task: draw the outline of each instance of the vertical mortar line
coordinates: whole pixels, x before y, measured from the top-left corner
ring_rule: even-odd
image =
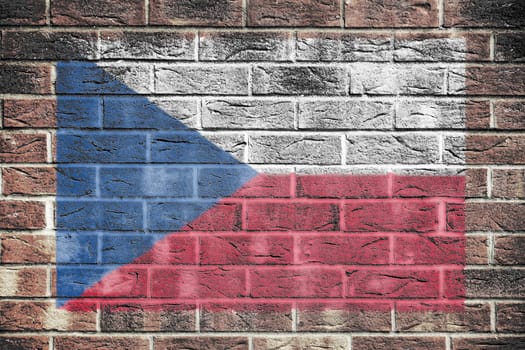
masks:
[[[291,311],[292,325],[292,332],[297,332],[297,320],[298,322],[297,315],[297,303],[295,302],[293,302]]]
[[[101,30],[99,29],[97,30],[96,31],[96,49],[95,58],[98,60],[100,60],[102,55],[102,51],[101,40],[102,42],[101,35]]]
[[[496,305],[494,301],[490,301],[490,328],[492,333],[495,333],[496,331],[496,323],[497,319],[496,312]]]
[[[350,335],[347,336],[348,342],[348,350],[352,350],[352,336]]]
[[[442,28],[443,28],[444,22],[444,1],[442,0],[438,0],[438,12],[439,20],[438,18],[439,23],[439,27]]]
[[[148,0],[144,0],[145,11],[144,16],[145,14],[145,19],[146,25],[149,25],[150,19],[150,15],[149,11],[150,1]]]
[[[490,113],[489,118],[489,127],[492,129],[497,127],[497,123],[495,114],[494,109],[494,100],[491,99],[489,102],[489,109]]]
[[[294,97],[293,100],[293,126],[294,130],[298,130],[299,128],[299,121],[298,108],[299,101],[297,97]]]
[[[200,51],[200,31],[197,30],[195,33],[194,44],[194,61],[198,62],[200,59],[199,55]]]
[[[395,303],[391,310],[391,333],[395,333],[396,331],[396,312]]]
[[[341,28],[344,28],[345,26],[345,0],[340,0],[340,22]]]
[[[346,135],[342,133],[341,138],[341,165],[347,165],[346,161],[347,155],[346,139]]]
[[[445,345],[445,349],[447,350],[451,350],[451,339],[450,335],[446,335],[445,341],[446,341]]]
[[[46,200],[44,204],[45,206],[45,214],[46,226],[46,230],[52,230],[55,228],[54,207],[54,201],[50,199],[51,200]]]
[[[495,57],[495,36],[493,32],[491,32],[490,35],[489,55],[489,59],[490,61],[494,61]]]
[[[291,37],[289,45],[290,49],[290,57],[291,61],[295,63],[297,59],[297,49],[298,33],[297,31],[293,31],[291,34]]]
[[[244,133],[243,136],[245,144],[245,150],[244,154],[243,161],[245,164],[248,164],[250,159],[250,154],[249,154],[251,150],[250,147],[250,138],[248,133]]]
[[[99,333],[101,332],[101,308],[99,307],[97,307],[96,312],[96,332]]]
[[[101,195],[100,190],[100,165],[96,165],[95,168],[95,196],[99,199]]]
[[[248,96],[252,96],[253,87],[253,83],[252,78],[253,80],[252,74],[253,76],[252,69],[253,71],[253,66],[254,65],[250,64],[248,66],[248,78],[247,76],[248,84]]]
[[[52,350],[54,349],[54,336],[50,336],[49,341],[49,349]]]
[[[494,265],[495,241],[495,237],[493,232],[489,232],[488,235],[488,249],[489,265]]]
[[[154,337],[155,336],[151,335],[149,337],[148,335],[149,345],[149,350],[154,350]]]
[[[50,0],[45,0],[45,9],[46,25],[51,25],[51,16],[50,11],[51,5]]]
[[[493,171],[492,167],[489,166],[487,169],[487,198],[492,198],[493,185],[492,180],[493,182]]]
[[[195,331],[199,333],[200,333],[200,317],[201,307],[200,303],[197,302],[196,304],[195,315]]]
[[[253,335],[249,335],[248,338],[248,350],[253,350]]]
[[[47,156],[47,163],[53,163],[53,146],[52,141],[53,137],[53,133],[54,132],[50,131],[46,133],[46,138]]]
[[[248,4],[248,0],[242,0],[242,25],[243,27],[247,27],[247,20]]]
[[[439,164],[442,164],[444,160],[444,135],[441,133],[439,133],[438,138],[438,153],[439,161],[438,159]]]

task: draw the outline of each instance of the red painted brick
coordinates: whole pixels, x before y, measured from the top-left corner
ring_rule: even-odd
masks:
[[[297,197],[322,198],[380,198],[388,196],[388,176],[384,175],[368,175],[364,176],[354,175],[333,175],[313,176],[304,175],[297,177]]]
[[[345,231],[369,232],[384,231],[419,232],[426,232],[438,230],[438,221],[437,204],[433,202],[400,200],[388,200],[390,201],[372,202],[347,201],[344,207]]]
[[[447,231],[456,232],[463,232],[465,229],[465,205],[461,203],[446,203],[447,221]]]
[[[206,0],[197,2],[192,0],[150,0],[150,24],[156,24],[182,26],[207,26],[230,27],[237,27],[242,25],[242,0]]]
[[[4,113],[3,125],[7,128],[44,128],[49,127],[51,128],[56,126],[56,101],[49,99],[8,99],[3,101]]]
[[[492,173],[492,196],[495,198],[525,198],[525,170],[521,169],[494,169]]]
[[[376,337],[368,336],[367,337],[361,336],[352,337],[352,350],[382,350],[386,349],[391,350],[446,350],[446,341],[445,337],[384,337],[374,336]]]
[[[241,205],[234,203],[219,203],[195,220],[185,226],[181,231],[239,231],[241,228]]]
[[[180,268],[159,268],[151,271],[151,293],[153,297],[195,298],[218,298],[223,297],[230,298],[246,296],[246,285],[245,271],[242,269],[232,269],[220,267],[182,267]]]
[[[346,296],[352,298],[372,298],[376,299],[393,298],[434,298],[439,296],[439,275],[438,271],[424,270],[412,270],[408,267],[404,269],[391,269],[371,270],[367,269],[353,270],[347,270],[346,285],[347,289]]]
[[[494,259],[496,263],[503,265],[525,265],[525,254],[523,253],[525,250],[525,237],[515,236],[505,236],[501,237],[495,237]]]
[[[81,0],[53,0],[51,3],[51,22],[55,25],[78,25],[82,26],[89,25],[110,25],[114,26],[125,25],[142,25],[146,23],[145,12],[145,3],[141,0],[125,0],[116,2],[109,0],[93,0],[87,3]]]
[[[173,350],[177,349],[192,350],[249,350],[248,337],[232,337],[228,336],[214,337],[207,336],[167,337],[154,337],[154,346],[155,350]]]
[[[298,259],[297,263],[344,264],[358,264],[383,265],[389,263],[390,245],[388,237],[384,236],[371,236],[337,235],[318,234],[314,235],[304,235],[298,236],[298,250],[297,255]]]
[[[42,297],[47,295],[47,271],[45,268],[31,267],[25,267],[23,268],[4,268],[0,269],[0,280],[7,284],[0,288],[0,295],[6,297]]]
[[[124,350],[147,349],[149,347],[149,343],[148,339],[144,337],[131,336],[121,337],[112,335],[110,336],[58,336],[54,338],[55,350],[69,350],[73,349],[78,350],[91,350],[95,349],[99,350],[111,350],[115,349]]]
[[[105,297],[144,297],[147,295],[148,283],[148,272],[145,268],[126,265],[104,276],[104,278],[85,291],[81,296],[90,297],[94,297],[98,296]]]
[[[0,3],[0,25],[41,25],[45,24],[46,20],[45,16],[46,12],[46,5],[45,0],[22,0],[18,1],[2,0]]]
[[[153,248],[133,261],[133,263],[138,264],[170,265],[187,264],[195,264],[197,261],[197,254],[196,250],[198,238],[179,233],[169,235],[154,245]]]
[[[273,27],[277,26],[290,27],[294,26],[337,27],[341,26],[340,6],[340,2],[337,0],[317,1],[313,0],[282,0],[278,1],[270,0],[250,0],[248,8],[248,26],[260,26]]]
[[[525,130],[525,101],[496,101],[494,104],[494,110],[496,125],[497,129],[520,130]]]
[[[293,238],[290,236],[256,234],[252,235],[204,235],[200,237],[200,264],[240,265],[245,264],[284,265],[293,263]]]
[[[345,27],[362,27],[366,28],[389,27],[437,27],[439,24],[439,17],[438,0],[432,0],[421,1],[411,0],[386,0],[347,0],[345,8]]]
[[[20,163],[31,162],[44,163],[47,159],[46,135],[40,134],[4,134],[0,136],[0,162],[11,163]]]
[[[22,201],[0,201],[0,229],[41,229],[45,227],[45,208],[43,203]]]
[[[263,198],[267,197],[271,198],[276,197],[281,198],[286,197],[290,197],[291,193],[291,175],[272,175],[260,174],[251,180],[233,194],[232,197],[254,197]]]
[[[339,214],[337,205],[329,203],[321,203],[313,201],[309,203],[300,203],[289,201],[287,202],[247,202],[246,207],[246,229],[252,231],[286,231],[290,230],[295,231],[332,231],[338,229]]]
[[[476,231],[521,231],[525,230],[525,223],[523,219],[525,216],[525,205],[521,203],[511,203],[487,202],[485,203],[467,203],[465,213],[467,230]]]
[[[7,195],[16,194],[36,195],[55,194],[56,192],[56,170],[51,168],[17,167],[19,168],[6,168],[2,169],[3,189],[3,193]]]
[[[458,197],[463,198],[465,195],[465,178],[462,176],[406,176],[394,175],[392,183],[394,197]]]
[[[288,268],[266,268],[252,269],[250,272],[250,296],[257,298],[264,297],[268,298],[275,297],[306,297],[317,298],[338,297],[342,297],[342,274],[340,270],[336,268],[316,267],[302,267],[300,268],[290,267]]]
[[[453,299],[461,299],[465,298],[466,294],[465,281],[465,274],[463,270],[448,270],[444,272],[444,278],[445,282],[443,288],[443,297]]]
[[[8,263],[49,263],[54,262],[55,250],[55,238],[52,236],[34,235],[26,234],[20,235],[5,235],[1,236],[1,250],[0,261],[5,264]]]
[[[0,93],[25,94],[47,94],[52,93],[51,66],[46,64],[27,66],[29,65],[23,65],[5,64],[0,67],[0,75],[2,78],[0,81]]]
[[[451,264],[456,264],[465,265],[465,238],[460,236],[454,237],[432,236],[423,236],[416,235],[412,236],[394,236],[394,258],[395,264],[410,265],[428,265]]]

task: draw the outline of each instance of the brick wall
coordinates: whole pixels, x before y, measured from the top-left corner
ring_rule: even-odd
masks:
[[[0,191],[0,349],[342,349],[361,350],[384,349],[525,349],[525,167],[525,4],[519,0],[321,0],[91,0],[0,0]]]

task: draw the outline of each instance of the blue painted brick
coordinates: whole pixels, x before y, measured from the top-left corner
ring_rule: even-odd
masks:
[[[93,233],[64,231],[58,231],[56,235],[57,244],[56,255],[56,260],[57,264],[65,263],[88,264],[93,264],[97,263],[98,245],[98,235]]]
[[[57,96],[57,110],[56,114],[58,127],[67,128],[101,128],[101,112],[102,108],[101,103],[101,99],[96,97],[83,97],[61,96]]]
[[[101,266],[80,265],[76,266],[62,266],[56,271],[57,277],[57,281],[60,281],[56,287],[58,297],[74,297],[78,296],[84,292],[84,290],[90,287],[100,279],[100,278],[113,269],[111,267]]]
[[[197,133],[189,133],[160,133],[153,135],[151,147],[151,158],[152,162],[157,163],[172,162],[170,163],[213,164],[237,164],[240,162],[226,152]]]
[[[192,221],[198,217],[207,210],[212,207],[216,202],[175,202],[153,203],[148,203],[148,215],[149,229],[152,231],[176,231]]]
[[[96,169],[93,167],[57,167],[57,196],[96,196]]]
[[[86,132],[84,133],[70,134],[58,133],[57,137],[58,141],[57,154],[57,162],[62,163],[145,163],[146,159],[146,135],[120,134],[106,134],[102,135],[94,132]]]
[[[141,168],[104,168],[100,169],[100,189],[102,197],[191,197],[193,194],[193,169],[173,168],[146,166]]]
[[[141,255],[150,248],[151,248],[158,237],[151,235],[143,234],[139,235],[133,234],[118,234],[104,235],[102,239],[101,256],[101,264],[125,264],[130,262]]]
[[[128,231],[143,232],[143,214],[142,203],[138,202],[113,201],[109,202],[89,201],[59,201],[57,203],[57,228],[68,230],[85,230]]]
[[[177,119],[177,115],[172,116],[164,111],[153,102],[146,98],[135,96],[137,97],[108,97],[104,98],[104,111],[103,124],[104,128],[123,128],[146,129],[167,129],[184,130],[188,129],[184,124]]]
[[[241,187],[246,182],[256,175],[256,171],[248,167],[224,167],[222,168],[207,168],[199,169],[198,178],[198,196],[206,198],[217,198],[229,196]]]

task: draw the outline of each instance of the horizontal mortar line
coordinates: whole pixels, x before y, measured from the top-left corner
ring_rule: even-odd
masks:
[[[465,201],[468,203],[506,203],[521,204],[525,205],[525,199],[512,199],[492,198],[488,199],[482,198],[469,198]]]
[[[518,231],[502,232],[482,231],[476,231],[472,232],[466,232],[465,234],[467,237],[472,236],[482,236],[493,235],[496,237],[510,237],[508,236],[515,237],[525,237],[525,231]]]
[[[324,169],[328,171],[333,170],[337,171],[366,170],[380,171],[385,174],[394,170],[419,170],[423,171],[428,170],[444,170],[463,171],[467,170],[466,165],[449,164],[430,164],[426,163],[418,164],[356,164],[352,165],[328,164],[321,165],[311,164],[299,164],[295,163],[285,164],[243,163],[236,164],[221,164],[217,163],[199,164],[185,164],[172,163],[175,167],[204,168],[229,168],[234,166],[243,167],[249,166],[264,171],[264,169],[286,170],[290,169],[294,173],[293,167],[298,168],[294,171],[308,170],[309,168],[316,169]],[[0,168],[29,167],[57,168],[64,167],[76,167],[83,166],[87,167],[94,166],[124,168],[128,167],[163,166],[169,165],[170,163],[31,163],[6,163],[0,164]],[[488,167],[488,165],[474,167],[469,165],[468,168]],[[513,169],[516,167],[511,167],[508,169]]]
[[[255,237],[255,235],[266,236],[280,236],[304,238],[310,239],[313,238],[325,238],[329,237],[348,238],[353,238],[357,239],[362,238],[381,238],[385,237],[390,238],[416,238],[418,234],[413,232],[394,232],[390,231],[372,232],[348,231],[324,231],[320,234],[316,231],[223,231],[206,231],[193,230],[189,231],[172,231],[140,233],[141,234],[163,236],[167,234],[172,234],[183,237],[198,238],[202,237],[204,238],[229,236],[238,238],[248,236]],[[65,232],[68,234],[98,236],[116,236],[121,237],[136,234],[134,231],[114,231],[94,230],[90,231],[60,230],[56,230]],[[461,232],[436,232],[434,233],[426,233],[421,237],[452,238],[464,238],[465,234]]]

